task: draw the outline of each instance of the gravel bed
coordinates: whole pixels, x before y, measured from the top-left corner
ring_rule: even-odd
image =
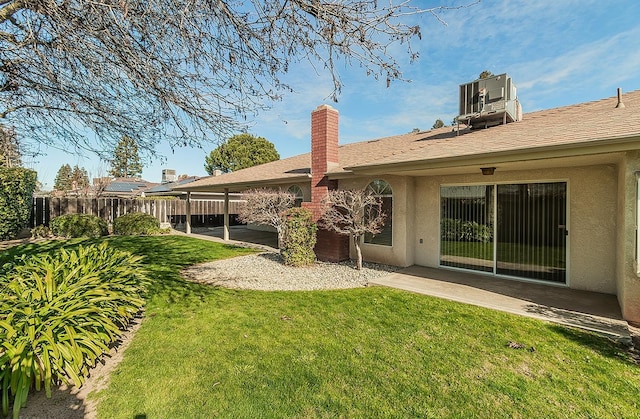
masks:
[[[367,286],[370,279],[387,275],[401,268],[393,266],[363,262],[363,269],[358,272],[353,261],[338,263],[317,262],[313,265],[308,267],[290,267],[283,264],[280,255],[273,253],[263,253],[263,254],[244,256],[190,266],[182,271],[183,276],[190,281],[238,289],[269,290],[310,290],[354,288]]]

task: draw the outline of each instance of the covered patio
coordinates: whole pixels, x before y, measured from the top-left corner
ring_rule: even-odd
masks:
[[[225,241],[225,226],[215,227],[195,227],[191,229],[190,236],[202,239],[215,241],[268,251],[278,252],[278,245],[277,234],[274,232],[250,229],[243,225],[228,226],[228,239]],[[173,230],[181,233],[185,233],[182,231]]]

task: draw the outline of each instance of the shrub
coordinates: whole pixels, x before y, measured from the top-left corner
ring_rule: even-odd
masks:
[[[36,185],[37,173],[34,171],[22,168],[0,168],[0,240],[11,239],[15,237],[28,224],[32,203],[32,195]]]
[[[292,266],[303,266],[311,264],[315,261],[315,254],[313,249],[316,242],[317,225],[312,221],[312,214],[308,209],[302,208],[292,208],[286,211],[286,231],[281,252],[285,264]]]
[[[43,225],[39,225],[31,229],[31,237],[34,238],[48,238],[52,236],[52,234],[51,229],[47,226]]]
[[[103,353],[109,352],[109,345],[117,340],[132,317],[139,312],[144,303],[143,295],[147,279],[140,263],[141,258],[103,245],[79,247],[77,251],[61,250],[55,254],[45,254],[22,259],[12,265],[5,265],[0,273],[0,372],[0,384],[2,391],[2,407],[4,416],[8,415],[10,395],[13,399],[13,417],[17,419],[20,408],[25,405],[30,387],[40,390],[44,385],[47,397],[51,397],[51,386],[63,382],[80,386],[89,369]]]
[[[493,241],[493,231],[491,227],[486,225],[471,221],[464,221],[460,219],[443,218],[441,224],[441,237],[443,240],[452,241],[479,242],[487,243]]]
[[[113,227],[115,235],[151,235],[161,233],[159,221],[154,217],[145,213],[136,212],[134,213],[130,213],[119,217],[115,219]]]
[[[100,237],[108,234],[108,227],[106,221],[99,217],[94,215],[84,214],[67,214],[54,218],[51,222],[51,229],[54,235],[68,238],[83,237]]]

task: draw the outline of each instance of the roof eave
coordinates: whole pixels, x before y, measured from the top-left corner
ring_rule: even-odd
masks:
[[[284,178],[265,179],[252,181],[223,183],[213,185],[187,186],[172,189],[176,191],[195,192],[223,192],[227,189],[231,192],[241,191],[252,188],[257,188],[272,185],[277,185],[297,182],[302,181],[309,181],[311,177],[310,173],[298,176],[292,176]]]
[[[494,152],[479,153],[475,154],[431,159],[424,159],[401,162],[375,164],[347,167],[345,169],[356,175],[376,174],[382,172],[398,172],[411,171],[427,167],[435,169],[476,164],[495,163],[505,163],[526,160],[539,160],[566,157],[610,153],[640,149],[640,135],[613,137],[593,140],[585,142],[555,145]]]

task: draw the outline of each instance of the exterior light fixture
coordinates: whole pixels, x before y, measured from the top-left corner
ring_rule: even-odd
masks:
[[[494,175],[495,169],[497,168],[493,167],[484,167],[480,169],[483,175]]]

